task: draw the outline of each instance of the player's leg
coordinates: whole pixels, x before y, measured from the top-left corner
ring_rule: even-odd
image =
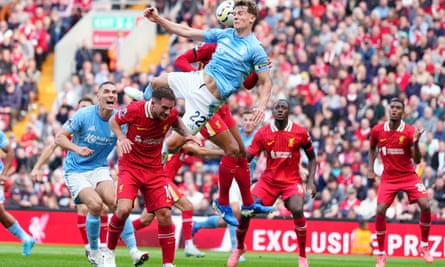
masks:
[[[172,222],[170,208],[161,208],[154,211],[158,221],[158,236],[162,251],[163,265],[165,266],[173,264],[175,253],[175,246],[176,242],[175,235],[175,227]]]
[[[304,200],[302,186],[301,188],[302,194],[292,194],[289,198],[285,199],[285,203],[286,207],[292,214],[298,241],[299,247],[299,267],[309,267],[306,255],[306,236],[307,228],[306,219],[303,212]]]
[[[0,203],[0,220],[3,226],[12,234],[22,241],[23,245],[23,249],[22,254],[24,256],[28,256],[31,254],[31,250],[35,243],[35,242],[34,238],[27,234],[20,225],[18,221],[8,212],[6,210],[3,204],[3,197]],[[0,189],[3,192],[3,188]]]
[[[77,226],[84,244],[85,250],[85,255],[88,257],[90,253],[90,249],[88,239],[86,228],[86,220],[88,212],[88,209],[86,205],[82,204],[76,204],[77,214]]]
[[[137,231],[146,227],[150,225],[152,222],[155,216],[154,213],[150,213],[144,208],[139,218],[136,219],[132,221],[133,227],[135,231]]]
[[[198,250],[194,244],[192,237],[192,225],[193,207],[192,203],[185,197],[183,196],[177,201],[175,201],[175,206],[182,211],[182,224],[183,236],[185,241],[185,245],[184,254],[188,257],[192,256],[199,257],[204,257],[206,254]]]

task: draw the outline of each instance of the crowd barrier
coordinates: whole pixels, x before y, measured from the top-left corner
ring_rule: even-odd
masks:
[[[77,226],[77,216],[75,212],[67,211],[37,211],[9,210],[17,218],[23,228],[33,235],[37,243],[50,244],[83,244]],[[251,221],[246,240],[247,250],[262,252],[294,252],[298,251],[297,239],[292,220],[288,219],[273,219],[255,218]],[[358,227],[358,222],[338,221],[308,220],[307,253],[320,254],[343,255],[350,254],[351,246],[351,232]],[[387,254],[393,256],[419,256],[417,249],[420,243],[419,235],[420,231],[418,224],[390,223],[387,226]],[[228,232],[224,227],[216,229],[202,229],[195,235],[195,244],[202,249],[225,251],[230,251],[230,240]],[[445,257],[445,224],[432,224],[430,238],[430,244],[432,255],[436,258]],[[152,225],[137,231],[136,236],[139,246],[155,247],[159,245],[157,235],[157,224],[155,220]],[[180,216],[174,216],[173,220],[176,226],[177,246],[183,247],[183,241],[181,233],[182,227],[182,221]],[[1,226],[0,231],[0,242],[18,242],[16,238]],[[374,222],[369,222],[369,230],[374,231]],[[204,217],[193,217],[197,221],[206,219]],[[130,219],[136,219],[138,215],[132,214]]]

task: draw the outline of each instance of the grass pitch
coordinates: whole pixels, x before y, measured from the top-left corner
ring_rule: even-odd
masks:
[[[18,243],[4,243],[0,245],[0,266],[9,267],[23,267],[27,266],[38,267],[75,267],[90,266],[84,253],[83,247],[77,246],[47,245],[37,245],[33,248],[32,255],[28,257],[21,256],[22,245]],[[249,252],[245,254],[247,261],[238,265],[240,267],[298,267],[298,256],[295,254],[279,253],[257,253]],[[356,267],[375,266],[375,258],[370,256],[340,256],[318,255],[310,255],[308,256],[311,267]],[[182,248],[176,251],[175,265],[178,267],[225,267],[229,253],[225,252],[205,251],[207,255],[203,258],[188,258],[184,256]],[[402,267],[411,266],[416,267],[445,266],[445,259],[435,259],[435,263],[426,265],[421,258],[403,258],[389,257],[387,260],[387,267]],[[116,251],[116,261],[118,267],[133,266],[131,259],[126,248],[122,247],[118,247]],[[150,259],[142,266],[162,266],[161,256],[161,252],[159,248],[142,248],[150,253]]]

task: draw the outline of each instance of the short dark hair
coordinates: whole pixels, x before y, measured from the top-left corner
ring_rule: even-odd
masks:
[[[99,92],[104,86],[109,84],[115,86],[116,88],[116,84],[114,82],[110,81],[104,81],[106,82],[102,82],[98,87]]]
[[[405,108],[405,104],[403,100],[397,97],[393,97],[390,101],[390,103],[395,102],[401,103],[402,105],[403,110]]]
[[[258,7],[255,1],[251,0],[236,0],[234,4],[234,7],[241,6],[246,6],[247,8],[248,13],[253,15],[257,17],[259,12],[258,9]]]
[[[246,109],[248,110],[243,111],[242,116],[247,115],[253,114],[253,111],[249,109]]]
[[[175,101],[176,99],[175,95],[172,89],[168,87],[160,87],[155,90],[153,90],[152,97],[153,98],[159,100],[160,100],[163,98],[164,98]]]
[[[82,97],[80,100],[79,98],[78,105],[82,102],[90,102],[91,104],[95,104],[94,103],[93,99],[87,96]]]

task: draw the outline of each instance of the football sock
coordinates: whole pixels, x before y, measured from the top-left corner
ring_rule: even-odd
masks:
[[[429,211],[422,211],[420,214],[420,222],[419,222],[421,230],[421,241],[424,242],[428,242],[430,229],[431,223],[431,212]]]
[[[104,243],[108,242],[107,241],[108,225],[108,215],[101,215],[100,218],[100,241]]]
[[[100,225],[100,218],[99,216],[95,216],[89,213],[88,213],[86,217],[86,228],[89,244],[91,249],[93,250],[97,250],[99,245]]]
[[[306,233],[307,231],[306,218],[303,216],[299,218],[294,218],[294,223],[298,241],[299,247],[299,256],[302,257],[306,257]]]
[[[182,211],[182,226],[183,236],[185,241],[193,239],[192,238],[192,221],[193,211],[191,210],[186,210]]]
[[[237,237],[236,233],[237,227],[229,224],[227,224],[227,226],[229,233],[231,245],[231,248],[232,250],[237,248]]]
[[[121,238],[124,242],[129,250],[131,250],[135,248],[137,248],[133,225],[131,220],[129,219],[131,218],[127,218],[125,222],[125,224],[121,233]]]
[[[84,244],[88,244],[88,239],[86,231],[86,216],[80,215],[78,213],[77,218],[77,226],[79,230],[81,237],[84,243]]]
[[[237,241],[237,248],[240,249],[245,249],[244,246],[245,237],[249,226],[250,220],[251,219],[247,217],[241,216],[241,218],[239,221],[239,226],[237,230],[236,229]]]
[[[145,88],[144,90],[143,97],[146,100],[150,100],[152,97],[152,93],[153,89],[150,81]]]
[[[229,192],[233,179],[234,175],[236,174],[237,164],[238,159],[233,157],[225,156],[223,156],[220,163],[219,170],[219,204],[223,206],[225,206],[229,205]]]
[[[115,250],[116,247],[120,236],[126,221],[120,219],[114,214],[113,214],[110,220],[109,227],[107,246],[109,250]]]
[[[197,222],[195,222],[195,228],[201,229],[202,228],[217,228],[219,223],[219,215],[211,215],[213,216],[209,216],[205,221]]]
[[[143,224],[140,218],[133,220],[132,222],[134,230],[137,231],[145,227],[146,225]]]
[[[18,238],[22,241],[26,240],[29,236],[22,228],[18,222],[17,220],[16,222],[9,227],[7,228],[9,232]]]
[[[385,251],[385,247],[386,227],[386,217],[377,214],[375,220],[376,234],[378,245],[378,250],[381,251]]]
[[[162,251],[163,264],[170,263],[172,263],[174,259],[175,251],[175,241],[176,243],[175,236],[175,228],[174,224],[169,224],[171,225],[158,225],[158,236],[160,244]]]
[[[250,176],[250,171],[247,159],[245,156],[244,158],[240,159],[238,159],[238,165],[236,169],[236,171],[235,178],[238,184],[242,198],[243,203],[245,206],[249,206],[253,204],[254,201],[251,194],[251,190],[250,185],[251,187]]]

